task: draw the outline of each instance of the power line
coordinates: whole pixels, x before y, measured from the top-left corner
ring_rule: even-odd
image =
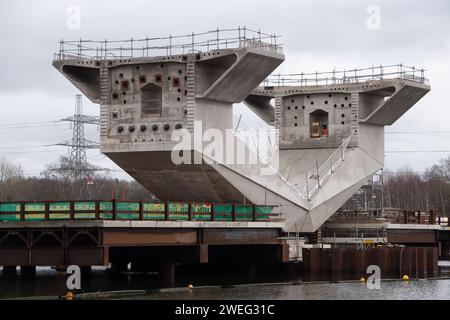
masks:
[[[394,154],[411,153],[450,153],[450,150],[400,150],[396,151],[388,151],[384,152],[387,154]]]
[[[33,125],[48,124],[57,122],[61,122],[61,120],[58,120],[54,121],[45,121],[33,122],[15,123],[0,123],[0,127],[5,126],[11,126],[28,125]]]
[[[26,129],[33,128],[31,129],[38,128],[48,128],[53,127],[60,128],[58,124],[55,122],[54,124],[40,125],[35,125],[19,126],[1,127],[0,126],[0,130],[4,130],[21,129]],[[65,125],[68,127],[69,127],[69,125]],[[63,125],[65,124],[60,124]]]
[[[414,131],[405,132],[407,131],[403,132],[385,132],[385,134],[428,134],[432,135],[443,134],[450,134],[450,131],[430,131],[426,132]]]
[[[49,150],[31,151],[24,151],[8,152],[4,152],[0,153],[0,155],[5,155],[22,154],[29,154],[42,153],[46,153],[61,152],[61,150],[56,150],[57,149],[53,150]]]
[[[55,144],[50,144],[48,145],[41,145],[27,146],[23,146],[5,147],[1,147],[0,150],[9,150],[20,149],[37,148],[49,147],[56,146]]]

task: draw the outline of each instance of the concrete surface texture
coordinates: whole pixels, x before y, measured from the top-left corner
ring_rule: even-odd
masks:
[[[422,74],[410,77],[403,69],[391,76],[366,78],[354,76],[351,80],[344,75],[343,81],[336,81],[336,77],[329,83],[310,82],[268,84],[265,79],[286,59],[271,37],[269,42],[243,39],[241,32],[235,46],[217,41],[215,49],[191,50],[184,54],[120,58],[106,54],[88,58],[81,55],[69,55],[62,51],[55,57],[54,66],[91,100],[101,105],[101,151],[143,185],[164,201],[225,202],[279,205],[286,221],[285,231],[314,232],[362,186],[366,179],[384,166],[384,127],[395,122],[430,90]],[[279,167],[271,168],[273,175],[261,175],[261,169],[266,164],[230,164],[217,159],[199,164],[174,164],[170,155],[177,143],[172,140],[172,133],[191,134],[198,130],[216,129],[226,137],[226,130],[233,130],[232,105],[243,101],[263,120],[279,131]],[[233,144],[254,157],[254,151],[233,134]],[[186,151],[201,159],[205,144],[195,144]],[[224,146],[222,152],[226,155],[230,150]]]

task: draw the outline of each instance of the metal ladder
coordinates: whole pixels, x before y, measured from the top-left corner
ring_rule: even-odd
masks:
[[[109,121],[108,117],[109,113],[108,114],[109,94],[109,72],[108,68],[104,63],[100,67],[100,125],[100,136],[105,138],[108,134],[108,125]]]
[[[353,142],[357,141],[358,138],[359,118],[358,110],[359,106],[359,93],[352,93],[351,96],[351,135],[353,136],[352,141]]]
[[[276,96],[275,99],[275,128],[277,129],[281,129],[282,127],[282,121],[283,121],[282,117],[283,113],[283,100],[281,96]]]
[[[194,132],[194,118],[195,96],[195,68],[194,55],[188,55],[187,70],[186,72],[187,76],[186,84],[187,94],[186,103],[187,119],[187,130],[192,133]]]

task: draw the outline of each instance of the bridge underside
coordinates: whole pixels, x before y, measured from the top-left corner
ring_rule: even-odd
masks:
[[[137,268],[145,266],[175,264],[192,264],[223,263],[239,261],[250,261],[258,263],[281,263],[289,261],[289,254],[287,245],[280,242],[281,228],[159,228],[137,227],[124,227],[127,222],[117,222],[114,227],[101,227],[99,222],[78,224],[72,223],[59,224],[52,223],[51,227],[44,225],[31,224],[25,228],[23,224],[14,225],[10,223],[2,225],[0,229],[0,266],[65,266],[69,265],[90,266],[106,266],[110,265],[123,266],[130,263]]]

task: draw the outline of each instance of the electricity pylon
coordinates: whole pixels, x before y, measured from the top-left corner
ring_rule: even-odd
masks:
[[[99,149],[99,145],[97,142],[86,139],[84,135],[84,124],[99,125],[100,121],[99,117],[83,115],[82,95],[76,95],[75,113],[72,117],[61,119],[61,121],[72,122],[73,134],[72,139],[58,144],[57,145],[70,147],[70,153],[69,162],[66,167],[61,169],[68,171],[68,175],[72,178],[84,178],[89,177],[89,174],[94,171],[100,171],[100,169],[88,164],[87,159],[87,149]]]

